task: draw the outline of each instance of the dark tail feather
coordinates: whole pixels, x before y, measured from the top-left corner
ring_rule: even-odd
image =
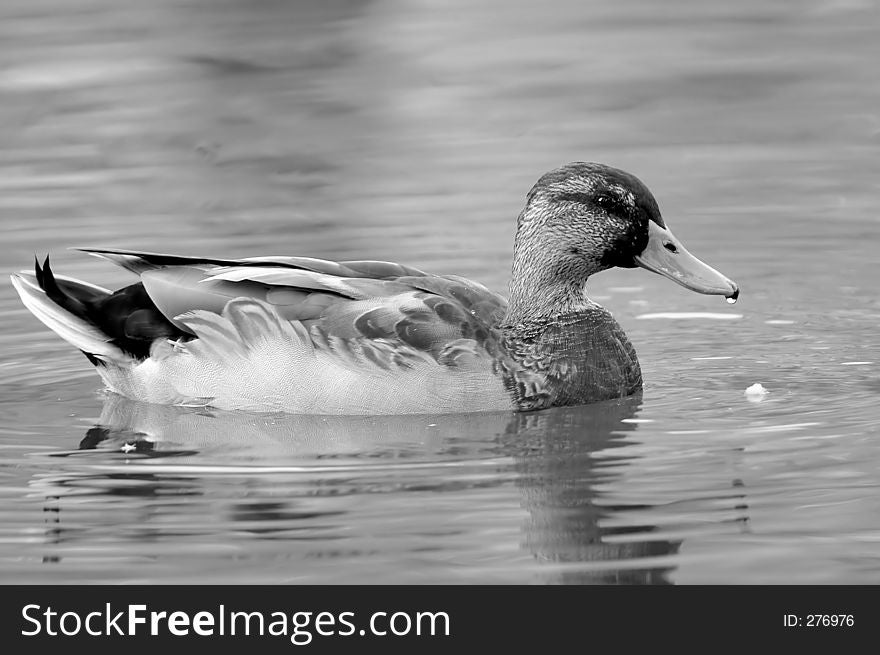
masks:
[[[81,287],[74,288],[71,284],[65,284],[66,290],[62,289],[61,285],[52,272],[48,254],[41,268],[35,256],[35,273],[38,284],[50,299],[64,309],[77,316],[91,322],[88,309],[83,300],[74,295]]]
[[[192,336],[180,330],[164,317],[149,297],[142,283],[137,283],[111,293],[71,280],[55,278],[47,255],[42,267],[35,260],[35,271],[37,282],[48,298],[64,310],[88,323],[107,335],[108,341],[136,359],[143,359],[149,356],[152,343],[159,338],[178,339],[188,339]]]
[[[9,277],[25,306],[43,323],[62,338],[84,352],[94,364],[100,361],[127,361],[131,358],[113,343],[111,338],[89,315],[86,299],[94,297],[108,298],[111,294],[107,290],[70,278],[55,278],[48,260],[42,266],[35,261],[34,276],[28,273],[14,274]]]

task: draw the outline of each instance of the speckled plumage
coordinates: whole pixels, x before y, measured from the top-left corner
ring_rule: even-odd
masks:
[[[450,275],[435,275],[395,263],[368,261],[335,262],[304,257],[262,257],[237,260],[191,257],[109,249],[85,249],[140,276],[140,282],[114,292],[52,273],[48,263],[12,278],[25,305],[50,328],[84,352],[111,390],[132,398],[166,404],[210,405],[222,408],[318,414],[390,414],[510,410],[527,411],[626,396],[641,388],[641,373],[634,348],[610,314],[583,294],[588,276],[612,266],[642,266],[676,279],[663,248],[649,240],[661,238],[675,244],[649,191],[632,175],[597,164],[572,164],[544,175],[530,192],[517,224],[510,301],[473,281]],[[735,285],[682,250],[697,266],[699,284],[677,281],[704,293],[738,293]]]
[[[503,348],[514,364],[511,370],[505,371],[506,382],[513,391],[518,409],[526,411],[556,406],[574,405],[627,396],[641,388],[642,378],[635,350],[620,326],[605,309],[596,304],[577,312],[562,316],[552,323],[525,325],[516,330],[506,330],[503,341]]]

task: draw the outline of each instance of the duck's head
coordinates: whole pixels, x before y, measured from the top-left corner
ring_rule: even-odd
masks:
[[[581,293],[588,275],[616,266],[630,268],[639,266],[668,278],[697,293],[722,295],[735,301],[739,293],[738,286],[728,278],[690,254],[665,224],[654,196],[641,181],[627,172],[600,164],[577,162],[551,171],[542,176],[528,194],[526,205],[519,218],[514,259],[514,299],[517,281],[524,287],[531,287],[532,294],[553,293],[551,289],[575,288]],[[546,287],[542,292],[536,285]]]

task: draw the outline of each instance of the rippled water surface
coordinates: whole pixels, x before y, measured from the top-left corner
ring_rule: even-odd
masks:
[[[0,575],[3,582],[792,583],[880,583],[880,296],[877,288],[880,235],[880,46],[877,2],[853,0],[690,2],[505,2],[159,0],[155,2],[10,0],[0,4],[0,263],[10,273],[51,251],[56,271],[115,288],[131,282],[126,272],[65,248],[92,245],[223,256],[282,254],[395,260],[436,272],[465,274],[500,290],[507,284],[515,219],[527,191],[542,172],[571,160],[601,161],[635,172],[655,193],[667,221],[690,250],[741,284],[739,304],[695,294],[642,270],[606,272],[591,280],[588,292],[617,316],[639,352],[646,382],[643,395],[619,402],[529,414],[368,418],[270,416],[150,406],[105,394],[86,360],[30,316],[7,283],[0,286]],[[743,394],[755,382],[769,390],[762,398]]]

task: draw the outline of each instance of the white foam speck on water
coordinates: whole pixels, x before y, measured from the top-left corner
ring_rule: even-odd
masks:
[[[790,325],[796,322],[792,320],[788,320],[774,319],[772,320],[768,320],[764,321],[765,324],[772,325]]]
[[[686,319],[732,320],[743,318],[743,314],[722,313],[700,312],[660,312],[656,313],[641,314],[634,318],[642,320],[661,319],[669,319],[673,320]]]
[[[635,424],[642,423],[651,423],[655,421],[652,419],[644,419],[630,418],[622,419],[621,422],[626,423],[631,423]]]
[[[768,394],[768,390],[760,383],[755,383],[747,388],[744,392],[745,397],[752,402],[760,402]]]
[[[840,365],[844,366],[867,365],[873,364],[873,362],[871,361],[852,361],[848,362],[841,362]]]
[[[724,360],[733,359],[733,356],[709,356],[707,357],[695,357],[689,358],[693,361],[701,361],[720,360]]]

